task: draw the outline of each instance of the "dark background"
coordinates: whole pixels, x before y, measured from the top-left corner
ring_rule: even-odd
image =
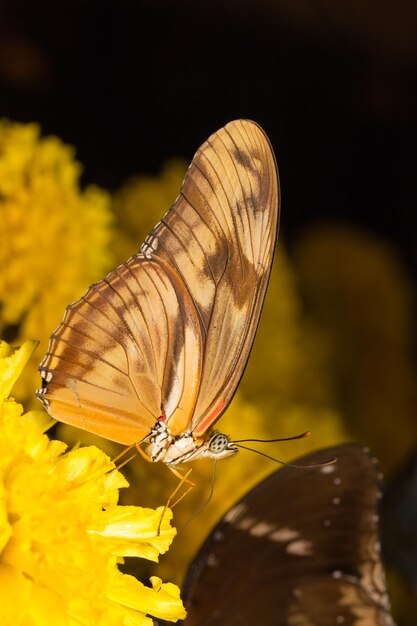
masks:
[[[417,195],[415,181],[417,153],[416,130],[417,2],[344,2],[298,0],[245,2],[219,2],[112,0],[40,0],[36,2],[11,0],[0,5],[0,115],[19,121],[40,121],[44,134],[54,134],[76,147],[78,159],[85,165],[84,180],[115,190],[128,176],[141,172],[157,172],[166,158],[176,155],[189,158],[209,134],[235,117],[253,118],[265,128],[276,151],[281,174],[284,237],[288,240],[310,221],[323,216],[341,217],[386,235],[398,245],[411,269],[416,270],[415,241]]]

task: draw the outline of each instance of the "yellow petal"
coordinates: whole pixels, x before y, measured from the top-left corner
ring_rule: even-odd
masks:
[[[106,538],[106,545],[112,545],[112,553],[118,556],[135,556],[145,558],[154,561],[158,561],[159,554],[166,553],[176,533],[175,529],[171,527],[169,522],[172,518],[172,510],[166,509],[158,536],[158,529],[164,507],[160,507],[156,510],[131,506],[119,506],[107,511],[103,511],[100,517],[100,525],[96,529],[90,530],[90,534]]]
[[[132,609],[138,610],[156,617],[170,621],[174,621],[185,618],[186,612],[180,599],[180,592],[178,586],[171,584],[156,584],[156,588],[150,588],[145,586],[132,576],[124,574],[120,574],[114,577],[107,595],[112,600]],[[160,581],[157,578],[155,582]]]
[[[37,427],[41,429],[41,432],[45,432],[55,424],[56,420],[52,419],[46,411],[42,410],[34,410],[26,412],[21,416],[22,424],[24,424],[26,420],[27,423],[36,423]]]
[[[38,344],[38,342],[33,340],[28,340],[19,348],[12,355],[8,355],[0,360],[0,402],[9,396],[13,386],[23,370],[32,355]],[[2,352],[8,352],[10,347],[2,341],[0,344],[2,347]]]
[[[0,482],[0,553],[1,553],[9,540],[12,534],[12,529],[11,525],[8,520],[8,514],[6,500],[7,493],[4,485]]]
[[[52,591],[42,586],[37,586],[33,585],[32,594],[30,602],[30,624],[34,626],[44,626],[51,623],[51,616],[53,616],[53,626],[68,626],[68,615],[65,601]]]
[[[27,611],[27,607],[30,599],[32,583],[21,572],[10,566],[4,563],[0,563],[0,585],[2,600],[0,604],[0,624],[9,625],[20,624]]]

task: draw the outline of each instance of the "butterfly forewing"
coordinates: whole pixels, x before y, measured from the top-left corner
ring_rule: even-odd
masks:
[[[190,430],[198,438],[212,425],[230,402],[244,369],[254,338],[269,276],[277,232],[278,210],[278,181],[274,155],[265,134],[254,122],[240,120],[231,123],[210,137],[194,156],[176,203],[147,238],[139,254],[112,272],[105,280],[92,286],[83,297],[68,308],[63,322],[52,336],[48,352],[40,367],[44,387],[38,394],[53,417],[125,444],[133,444],[148,435],[161,415],[166,415],[171,435],[176,436]]]
[[[278,180],[275,159],[267,137],[255,123],[241,120],[229,124],[213,135],[197,152],[189,169],[176,203],[154,230],[143,247],[143,252],[162,257],[179,272],[191,295],[200,321],[203,349],[203,367],[197,402],[192,421],[192,431],[201,436],[221,414],[231,400],[245,367],[257,327],[270,272],[277,233],[278,215]]]
[[[214,530],[196,558],[187,578],[184,592],[188,615],[185,624],[202,626],[256,624],[283,626],[334,626],[339,624],[361,626],[393,626],[379,550],[377,519],[377,504],[380,488],[377,469],[372,458],[358,446],[346,445],[304,457],[297,464],[316,463],[333,456],[337,457],[337,464],[304,470],[285,468],[274,474],[249,493],[226,514],[225,518]]]

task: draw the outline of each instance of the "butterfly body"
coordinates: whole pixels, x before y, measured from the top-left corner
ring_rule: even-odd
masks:
[[[236,452],[231,441],[217,438],[211,429],[230,403],[245,368],[256,332],[270,274],[278,228],[279,202],[279,183],[274,154],[265,133],[255,122],[237,119],[216,132],[199,148],[190,165],[177,200],[148,236],[137,254],[114,270],[103,280],[91,286],[82,297],[67,308],[62,322],[51,336],[48,351],[39,367],[43,386],[36,394],[53,418],[126,445],[147,444],[150,459],[173,465],[205,456],[222,458]]]
[[[237,449],[225,434],[221,433],[211,433],[205,438],[195,439],[190,431],[184,433],[175,437],[171,433],[163,418],[156,423],[151,432],[150,443],[147,449],[147,453],[152,462],[163,461],[165,464],[175,466],[199,458],[212,458],[219,459],[228,457],[236,453]]]

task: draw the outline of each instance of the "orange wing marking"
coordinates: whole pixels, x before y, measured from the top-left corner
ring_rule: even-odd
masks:
[[[221,400],[215,408],[198,426],[194,431],[194,433],[197,437],[202,435],[210,426],[212,422],[214,422],[223,409],[225,405],[225,401]]]

